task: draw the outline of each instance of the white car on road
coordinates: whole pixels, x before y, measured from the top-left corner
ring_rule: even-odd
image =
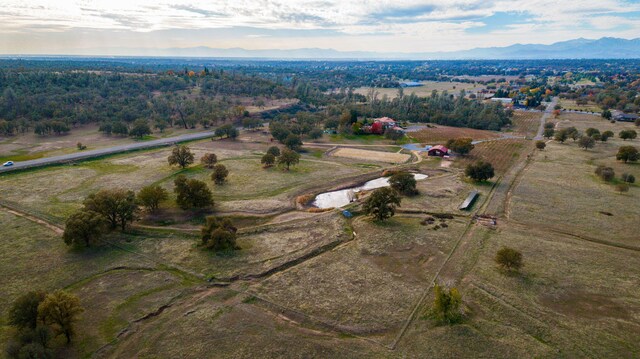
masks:
[[[8,161],[4,163],[3,166],[6,167],[11,166],[15,163],[12,161]]]

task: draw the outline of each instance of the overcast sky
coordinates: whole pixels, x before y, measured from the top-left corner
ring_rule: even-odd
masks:
[[[217,48],[239,47],[253,49],[331,48],[344,51],[357,50],[385,52],[419,52],[448,51],[491,46],[504,46],[516,43],[549,43],[578,38],[599,38],[605,36],[628,38],[640,37],[640,0],[525,0],[494,1],[490,0],[451,0],[447,1],[389,0],[236,0],[232,1],[210,0],[206,1],[150,0],[0,0],[0,54],[110,54],[118,54],[128,48],[128,54],[135,54],[136,49],[205,46]]]

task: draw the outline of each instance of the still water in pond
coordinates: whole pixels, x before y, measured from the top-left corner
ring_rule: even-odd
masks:
[[[321,208],[340,208],[350,203],[356,199],[356,193],[363,190],[371,190],[389,186],[389,177],[381,177],[367,182],[362,185],[341,190],[322,193],[317,196],[312,204],[316,207]],[[429,176],[422,174],[414,174],[414,178],[417,180],[422,180],[427,178]]]

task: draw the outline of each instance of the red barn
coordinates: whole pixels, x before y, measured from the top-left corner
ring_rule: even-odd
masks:
[[[442,157],[448,154],[449,150],[445,146],[439,145],[438,145],[431,147],[428,151],[428,155],[431,156],[437,156]]]

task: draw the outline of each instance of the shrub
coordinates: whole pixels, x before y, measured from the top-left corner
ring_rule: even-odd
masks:
[[[611,181],[614,179],[615,175],[613,168],[600,165],[596,168],[595,172],[599,177],[605,181]]]
[[[493,166],[490,163],[481,161],[475,164],[468,164],[465,170],[465,175],[478,182],[487,180],[495,176],[495,174]]]
[[[435,320],[440,324],[453,324],[460,323],[463,317],[462,308],[462,299],[460,293],[455,287],[450,289],[444,288],[436,284],[434,288],[435,299],[432,309],[432,314]]]
[[[631,174],[625,173],[621,177],[623,181],[627,183],[635,183],[635,176]]]
[[[626,183],[618,183],[615,188],[617,192],[621,192],[620,193],[624,192],[628,192],[629,190],[629,185]]]
[[[216,251],[227,251],[240,249],[240,247],[236,245],[237,230],[228,218],[220,219],[214,216],[210,216],[206,218],[206,223],[201,230],[202,234],[202,242],[204,247]]]
[[[543,141],[536,141],[536,148],[542,151],[543,150],[546,148],[546,143]]]

